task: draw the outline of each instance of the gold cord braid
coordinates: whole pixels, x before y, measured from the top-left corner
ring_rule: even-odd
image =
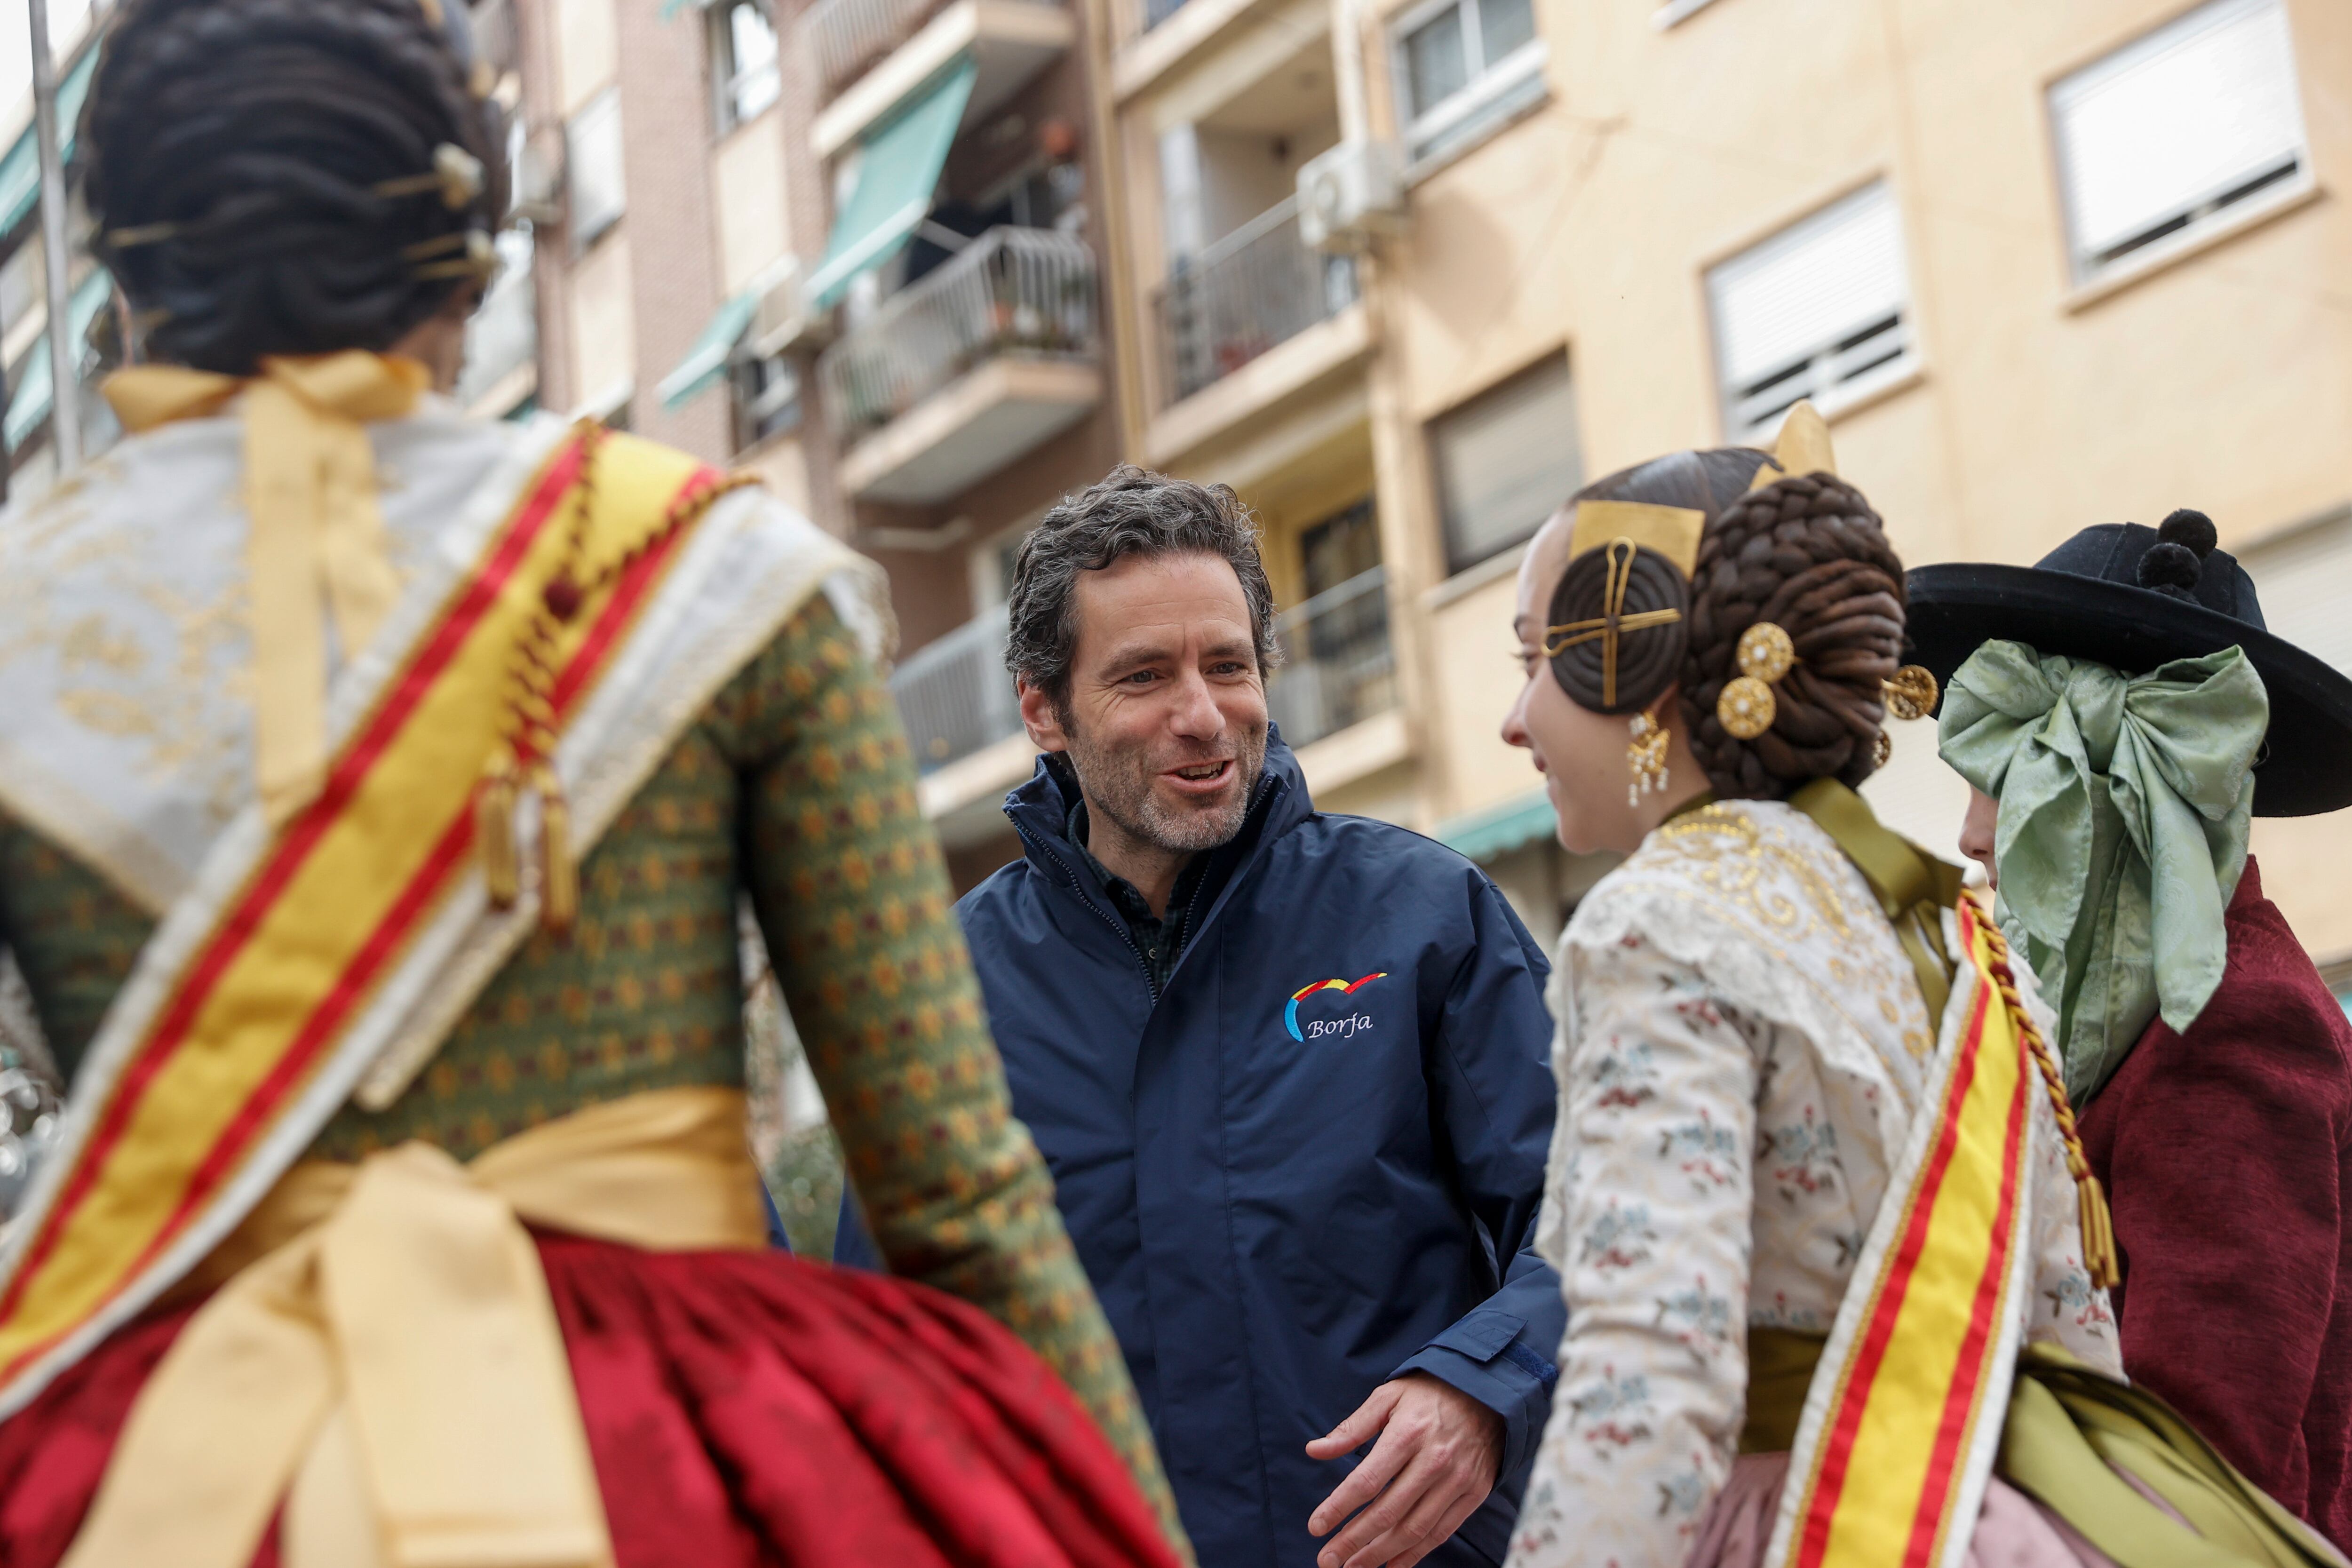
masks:
[[[2067,1168],[2077,1187],[2084,1265],[2095,1287],[2111,1289],[2121,1281],[2110,1208],[2095,1174],[2090,1170],[2057,1060],[2021,999],[2010,962],[2010,946],[1980,900],[1972,893],[1967,895],[1986,941],[1989,971],[2015,1028],[2037,1064],[2063,1142]]]
[[[1598,638],[1603,642],[1603,708],[1614,708],[1618,647],[1621,633],[1676,622],[1682,618],[1681,610],[1670,608],[1623,616],[1622,612],[1638,546],[1630,537],[1619,536],[1606,546],[1607,572],[1603,615],[1597,618],[1546,627],[1547,637],[1559,639],[1547,642],[1542,650],[1546,659],[1553,658],[1565,649]]]
[[[723,495],[759,481],[743,473],[689,485],[670,505],[658,525],[635,543],[583,578],[581,568],[594,498],[594,461],[607,433],[599,421],[583,417],[573,428],[583,454],[562,557],[517,645],[511,678],[513,689],[503,739],[486,766],[476,803],[476,826],[488,894],[494,908],[510,908],[520,895],[520,860],[514,816],[521,790],[535,789],[541,800],[542,923],[550,931],[566,931],[576,916],[579,898],[578,868],[572,852],[568,800],[552,763],[561,724],[554,704],[561,628],[575,617],[592,596],[614,584],[645,556],[696,520]]]

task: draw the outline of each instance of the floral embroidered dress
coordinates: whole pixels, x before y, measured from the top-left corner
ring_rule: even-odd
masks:
[[[1866,881],[1829,835],[1799,809],[1778,802],[1714,804],[1669,820],[1582,901],[1561,940],[1551,984],[1560,1102],[1537,1246],[1559,1268],[1570,1313],[1552,1415],[1538,1452],[1511,1555],[1514,1568],[1671,1568],[1687,1558],[1741,1451],[1788,1445],[1748,1432],[1751,1337],[1758,1329],[1819,1337],[1831,1330],[1919,1104],[1936,1037],[1915,971]],[[2030,1340],[2054,1341],[2095,1369],[2118,1369],[2110,1310],[2080,1262],[2075,1200],[2053,1114],[2034,1096]]]

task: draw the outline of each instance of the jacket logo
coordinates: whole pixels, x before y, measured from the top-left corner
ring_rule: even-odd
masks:
[[[1312,984],[1302,988],[1289,997],[1285,1011],[1286,1027],[1294,1039],[1304,1043],[1307,1036],[1302,1032],[1298,1018],[1298,1008],[1301,1001],[1317,993],[1327,990],[1338,990],[1344,995],[1350,995],[1371,981],[1385,977],[1386,972],[1373,972],[1351,983],[1336,978]],[[1330,1035],[1350,1036],[1371,1027],[1370,1016],[1358,1014],[1340,1019],[1311,1022],[1309,1026],[1317,1037]]]

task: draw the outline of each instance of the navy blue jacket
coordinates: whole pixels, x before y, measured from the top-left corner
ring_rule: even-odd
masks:
[[[1557,1275],[1531,1248],[1554,1110],[1542,953],[1492,883],[1465,858],[1397,826],[1314,812],[1296,760],[1276,736],[1244,829],[1212,860],[1191,942],[1159,996],[1125,924],[1066,835],[1076,791],[1045,764],[1005,803],[1027,853],[969,893],[958,905],[1019,1114],[1045,1152],[1069,1231],[1127,1358],[1201,1563],[1221,1568],[1308,1568],[1318,1547],[1306,1521],[1358,1460],[1316,1463],[1303,1453],[1385,1381],[1411,1369],[1430,1372],[1501,1414],[1507,1430],[1500,1486],[1430,1563],[1453,1568],[1500,1562],[1547,1414],[1566,1316]]]

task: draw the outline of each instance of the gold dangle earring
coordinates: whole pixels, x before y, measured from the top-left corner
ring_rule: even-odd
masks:
[[[1667,760],[1670,731],[1647,710],[1636,712],[1629,721],[1630,739],[1626,753],[1632,776],[1628,792],[1628,807],[1638,807],[1643,795],[1650,793],[1664,794],[1671,783]]]

